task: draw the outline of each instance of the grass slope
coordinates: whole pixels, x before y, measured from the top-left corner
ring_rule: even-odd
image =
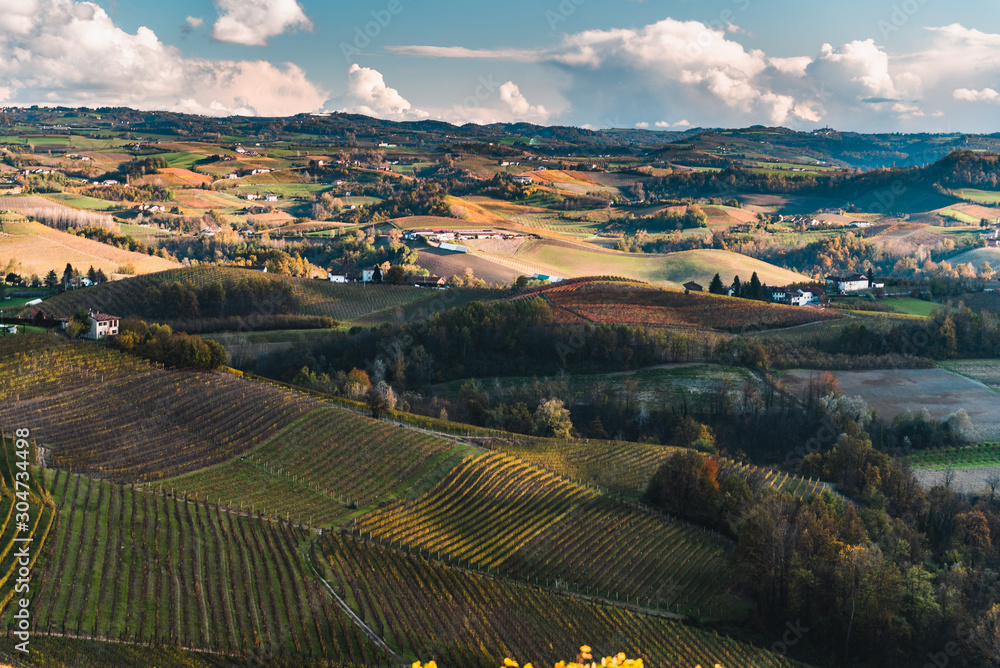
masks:
[[[695,250],[663,255],[632,254],[601,249],[551,240],[528,241],[513,255],[513,259],[536,268],[539,273],[567,278],[598,275],[622,276],[674,287],[678,287],[691,280],[707,287],[717,271],[725,284],[730,284],[736,275],[747,281],[755,271],[763,283],[778,286],[808,280],[807,277],[743,255],[721,250]]]
[[[109,277],[117,275],[118,267],[129,264],[133,265],[137,274],[144,274],[161,271],[180,266],[176,263],[162,258],[133,252],[56,230],[35,222],[4,223],[4,232],[0,234],[0,257],[4,262],[13,259],[20,263],[19,272],[25,276],[37,275],[42,278],[52,269],[60,276],[67,263],[84,272],[91,266],[104,271]]]

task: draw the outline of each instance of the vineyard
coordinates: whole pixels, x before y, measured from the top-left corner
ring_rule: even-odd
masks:
[[[108,381],[147,371],[152,368],[145,362],[135,357],[81,342],[71,344],[63,339],[45,335],[27,334],[22,336],[0,338],[0,401],[5,403],[25,400],[58,392],[67,392],[93,386]]]
[[[221,511],[217,508],[57,471],[49,480],[59,518],[46,563],[35,576],[38,586],[31,591],[34,632],[193,649],[206,649],[244,657],[275,655],[348,660],[356,665],[369,665],[382,660],[383,650],[377,649],[345,615],[309,572],[300,555],[312,533],[291,526]]]
[[[1000,466],[1000,443],[988,442],[965,447],[956,447],[942,448],[919,451],[911,455],[908,459],[912,467],[920,469],[933,469],[944,470],[954,468],[991,468]]]
[[[633,496],[644,491],[654,473],[678,448],[652,444],[619,441],[535,439],[527,439],[511,442],[500,442],[493,439],[484,439],[485,445],[509,455],[523,458],[539,466],[578,483],[597,486],[618,494]],[[719,477],[734,474],[746,480],[753,490],[767,488],[776,492],[803,498],[821,492],[829,487],[817,479],[807,479],[791,474],[723,459],[720,463]]]
[[[51,448],[51,465],[79,472],[88,472],[123,482],[159,480],[216,464],[254,449],[301,415],[323,406],[319,401],[229,375],[157,370],[113,380],[106,379],[104,384],[0,406],[0,425],[32,424],[32,435],[43,445]]]
[[[613,606],[582,597],[557,594],[535,586],[505,581],[460,569],[418,556],[411,556],[359,539],[334,534],[319,541],[313,551],[332,586],[348,600],[369,626],[409,658],[434,659],[444,668],[494,668],[505,655],[543,667],[574,653],[584,637],[598,657],[624,650],[629,656],[641,656],[647,665],[691,668],[721,664],[727,668],[780,668],[797,665],[784,657],[664,618],[640,614],[623,606]],[[626,539],[617,538],[618,549],[627,549]],[[578,549],[585,555],[593,548],[585,544]]]
[[[843,318],[840,314],[830,311],[788,306],[722,296],[696,293],[688,294],[675,290],[627,289],[555,289],[542,292],[551,303],[585,319],[598,323],[617,323],[653,327],[690,327],[735,332],[739,331],[793,327],[809,323]],[[584,287],[589,284],[576,284]]]
[[[446,556],[453,563],[542,585],[700,617],[729,613],[720,608],[729,574],[725,559],[730,543],[637,506],[618,501],[513,457],[493,453],[461,463],[426,496],[412,503],[404,500],[366,515],[357,522],[356,530],[391,545],[400,545]]]
[[[39,479],[40,472],[29,464],[34,461],[35,453],[33,443],[24,439],[16,439],[5,433],[0,433],[0,446],[2,453],[0,464],[0,516],[4,517],[0,534],[0,610],[6,608],[15,595],[15,585],[21,563],[15,553],[27,544],[24,539],[30,539],[30,567],[34,567],[35,563],[47,546],[54,519],[54,503]],[[28,528],[19,530],[18,525],[23,523]],[[27,513],[29,519],[24,522],[23,513]],[[26,447],[15,447],[17,442]],[[23,482],[26,474],[28,483]]]
[[[261,510],[283,517],[300,518],[314,526],[328,526],[374,503],[388,501],[409,488],[428,486],[473,449],[439,437],[378,421],[338,408],[324,408],[308,414],[285,428],[252,453],[217,466],[163,482],[173,489],[233,507]]]

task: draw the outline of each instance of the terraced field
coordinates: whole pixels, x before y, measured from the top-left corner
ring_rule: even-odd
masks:
[[[563,479],[522,460],[495,453],[465,461],[424,497],[414,502],[401,501],[362,517],[355,526],[358,532],[388,543],[440,553],[456,563],[551,587],[557,584],[580,593],[638,602],[650,607],[692,615],[728,614],[726,610],[717,610],[715,597],[725,592],[729,572],[724,559],[731,543],[669,520],[640,507],[630,505]],[[586,540],[587,550],[573,549]]]

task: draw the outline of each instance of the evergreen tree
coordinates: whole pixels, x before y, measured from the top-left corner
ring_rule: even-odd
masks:
[[[750,299],[760,300],[762,297],[762,285],[756,271],[752,275],[748,290],[745,296]]]
[[[71,264],[72,263],[67,263],[66,267],[64,270],[62,279],[64,285],[69,286],[72,282],[75,271]]]
[[[736,275],[732,284],[733,296],[738,297],[744,297],[743,291],[743,287],[741,283],[738,275]]]
[[[716,273],[711,282],[709,288],[709,292],[712,294],[726,294],[726,291],[721,280],[720,274]]]
[[[98,269],[96,273],[97,284],[103,283],[107,281],[107,277],[104,273],[102,269]]]
[[[59,280],[58,276],[54,270],[50,270],[44,279],[44,283],[46,287],[50,289],[50,291],[54,291],[59,284]]]
[[[98,281],[97,273],[93,266],[91,265],[88,270],[87,275],[88,280],[93,284],[96,284]]]

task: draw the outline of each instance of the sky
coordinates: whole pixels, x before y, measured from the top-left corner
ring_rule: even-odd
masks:
[[[469,0],[175,0],[167,3],[131,0],[0,0],[0,105],[122,106],[212,115],[284,115],[346,111],[395,120],[439,119],[458,124],[525,121],[539,124],[676,130],[694,127],[743,127],[760,124],[807,130],[823,127],[862,132],[999,132],[1000,123],[1000,7],[995,0],[581,0],[510,0],[500,3]]]

